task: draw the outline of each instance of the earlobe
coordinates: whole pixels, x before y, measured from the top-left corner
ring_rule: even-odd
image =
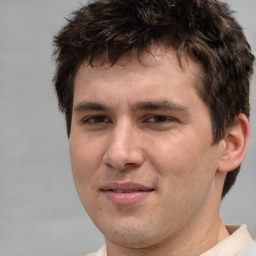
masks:
[[[222,172],[226,172],[226,173],[233,170],[238,167],[241,163],[243,159],[246,152],[249,137],[250,131],[249,121],[248,121],[247,117],[243,114],[239,114],[236,119],[233,125],[229,129],[224,139],[223,138],[224,144],[223,142],[224,147],[222,150],[218,165],[218,171]]]

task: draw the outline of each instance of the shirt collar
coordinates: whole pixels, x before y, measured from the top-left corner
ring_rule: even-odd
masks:
[[[227,225],[226,227],[230,235],[208,251],[200,255],[201,256],[228,256],[226,255],[235,256],[239,256],[239,253],[252,242],[252,239],[249,233],[246,225],[237,226],[233,225]]]

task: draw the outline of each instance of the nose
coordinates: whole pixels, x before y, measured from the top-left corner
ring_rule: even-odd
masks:
[[[144,160],[144,155],[143,146],[141,143],[141,139],[138,130],[130,124],[124,122],[124,123],[116,125],[111,132],[108,143],[107,148],[103,157],[103,162],[109,167],[113,169],[121,171],[131,169],[137,168],[143,164]]]

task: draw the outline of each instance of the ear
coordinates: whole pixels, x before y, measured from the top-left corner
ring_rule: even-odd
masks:
[[[218,171],[227,173],[228,172],[233,170],[238,167],[241,163],[244,157],[247,148],[250,131],[249,121],[248,121],[247,117],[243,114],[239,114],[236,119],[233,125],[229,129],[223,141],[224,148],[222,150],[218,165]]]

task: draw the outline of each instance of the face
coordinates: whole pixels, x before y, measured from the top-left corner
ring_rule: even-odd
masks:
[[[216,199],[216,195],[222,192],[216,192],[216,172],[220,153],[220,146],[211,144],[213,140],[209,110],[199,97],[195,88],[198,81],[199,72],[195,65],[189,58],[183,59],[183,69],[180,68],[174,53],[164,55],[159,51],[154,53],[154,58],[150,55],[144,56],[142,64],[135,58],[128,61],[123,65],[115,65],[111,67],[89,67],[86,63],[80,67],[75,78],[74,91],[73,113],[70,138],[70,151],[72,168],[74,180],[81,202],[93,221],[105,236],[107,243],[116,244],[133,248],[147,247],[168,240],[201,222],[212,214]]]

